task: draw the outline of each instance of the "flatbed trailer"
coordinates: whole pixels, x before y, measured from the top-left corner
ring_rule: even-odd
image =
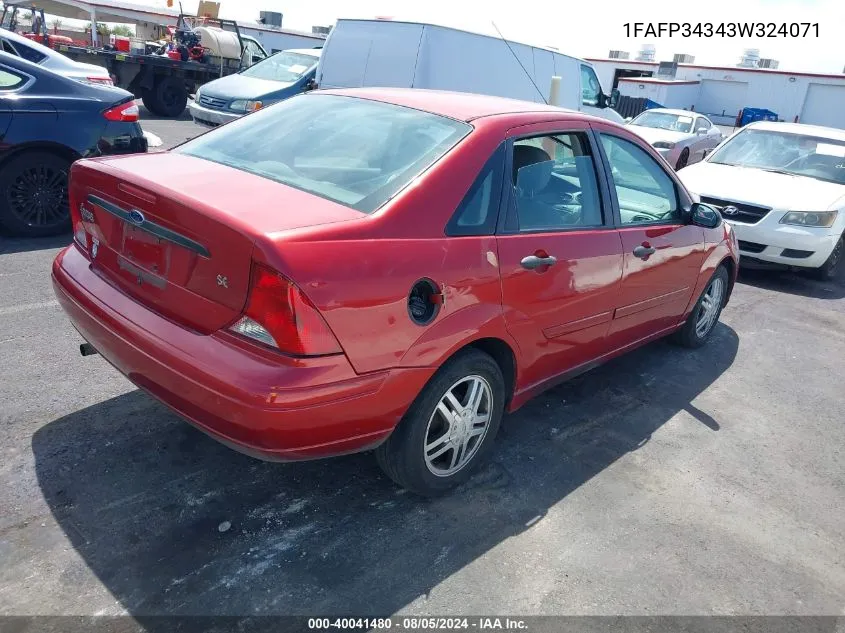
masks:
[[[171,118],[178,117],[186,110],[188,98],[202,85],[217,78],[233,74],[267,57],[268,53],[260,43],[252,37],[243,36],[236,21],[217,18],[198,18],[181,14],[177,22],[177,28],[190,30],[195,26],[215,26],[233,33],[237,37],[241,53],[238,59],[204,55],[204,61],[173,59],[165,55],[132,53],[116,50],[109,47],[79,46],[53,40],[47,28],[44,10],[34,5],[27,8],[32,17],[32,34],[44,44],[76,61],[102,66],[108,71],[116,86],[126,89],[142,100],[146,108],[155,115]],[[16,29],[18,6],[4,8],[0,24],[12,31]]]
[[[163,117],[179,117],[186,108],[189,95],[195,93],[200,86],[212,80],[238,72],[244,67],[241,59],[236,60],[212,57],[206,62],[176,60],[160,55],[143,55],[103,49],[60,44],[53,47],[75,61],[95,64],[106,68],[116,85],[129,91],[142,100],[145,106],[150,112]]]

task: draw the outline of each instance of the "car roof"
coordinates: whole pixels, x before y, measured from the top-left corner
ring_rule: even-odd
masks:
[[[588,118],[579,112],[544,104],[507,98],[467,93],[411,88],[351,88],[320,90],[313,94],[330,94],[368,99],[412,108],[463,121],[470,121],[478,118],[499,115],[537,112],[538,113],[566,113],[580,117]]]
[[[840,141],[845,141],[845,130],[813,125],[797,123],[766,121],[758,121],[745,126],[745,128],[748,128],[800,135],[810,135],[827,138]]]

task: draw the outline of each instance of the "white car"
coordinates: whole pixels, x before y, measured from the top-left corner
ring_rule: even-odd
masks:
[[[842,260],[845,225],[845,131],[809,125],[773,122],[755,122],[743,128],[732,135],[704,161],[679,172],[679,176],[688,189],[700,197],[700,201],[718,207],[726,221],[734,227],[739,243],[740,254],[744,262],[811,269],[822,279],[833,278]]]
[[[39,43],[8,30],[0,28],[0,46],[4,52],[17,56],[67,77],[85,83],[103,85],[113,85],[113,82],[107,70],[103,67],[72,60],[61,53]]]
[[[677,170],[700,161],[722,141],[723,136],[719,128],[706,117],[691,111],[675,109],[656,108],[644,111],[626,124],[630,130],[640,136],[651,145]]]

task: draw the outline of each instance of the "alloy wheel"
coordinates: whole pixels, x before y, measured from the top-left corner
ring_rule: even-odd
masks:
[[[480,447],[489,429],[492,413],[493,399],[491,387],[486,379],[477,375],[471,375],[463,378],[453,384],[441,398],[430,418],[426,429],[424,450],[426,466],[431,473],[439,477],[448,477],[455,474],[470,462]]]
[[[696,334],[699,338],[704,338],[712,328],[718,318],[724,295],[724,281],[719,277],[715,277],[710,283],[702,297],[697,315],[695,328]]]
[[[69,207],[67,196],[67,188],[68,174],[66,170],[61,170],[49,165],[32,165],[24,168],[16,176],[7,190],[7,201],[9,210],[22,222],[29,226],[42,227],[50,226],[62,222],[68,217]]]

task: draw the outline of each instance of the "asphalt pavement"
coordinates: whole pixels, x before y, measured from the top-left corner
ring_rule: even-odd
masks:
[[[659,341],[547,392],[504,420],[491,460],[463,488],[440,500],[422,500],[395,488],[366,454],[308,463],[268,464],[237,454],[206,437],[134,387],[101,358],[79,356],[80,339],[55,302],[49,279],[50,262],[69,238],[0,242],[0,615],[316,614],[683,615],[845,615],[845,419],[842,394],[845,351],[845,280],[823,284],[798,274],[744,273],[708,345],[693,352]],[[198,132],[191,121],[144,120],[167,148]]]

